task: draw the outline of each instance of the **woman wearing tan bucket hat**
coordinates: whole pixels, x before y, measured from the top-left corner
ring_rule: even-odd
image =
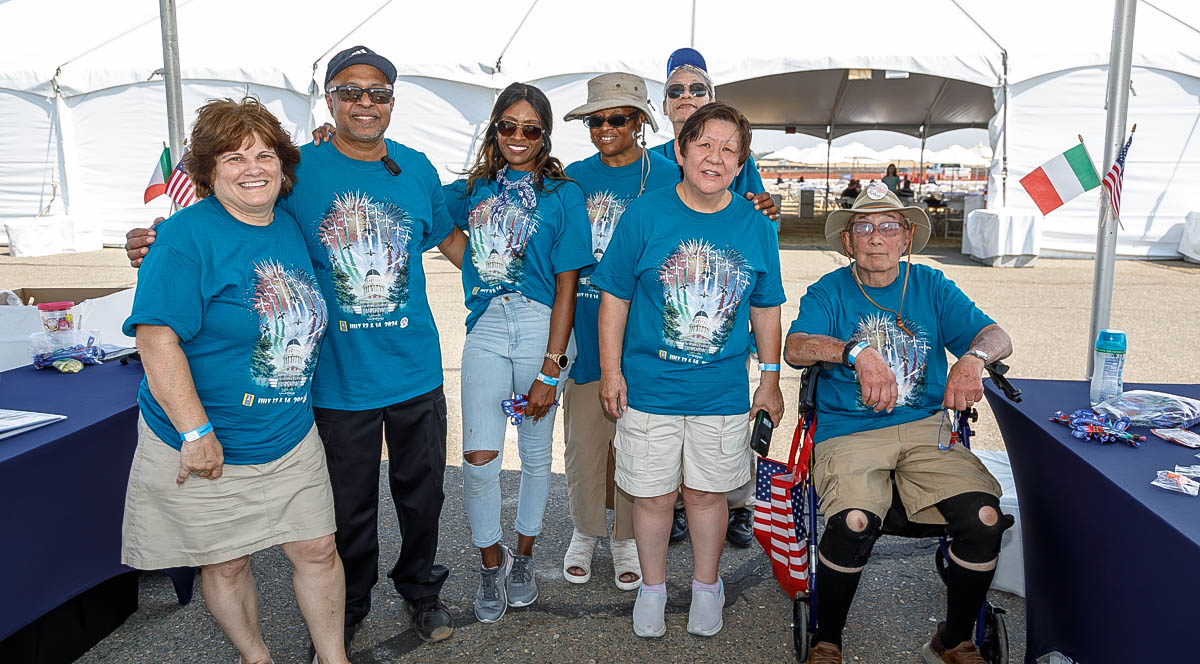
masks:
[[[591,285],[591,267],[581,270],[576,300],[574,327],[578,352],[564,396],[566,444],[565,464],[570,514],[575,527],[563,563],[563,576],[568,582],[582,584],[590,580],[592,555],[599,539],[608,536],[606,510],[614,511],[613,528],[609,544],[613,560],[615,585],[622,590],[635,590],[642,582],[633,529],[633,498],[615,486],[613,478],[612,445],[616,424],[604,414],[599,399],[600,374],[597,323],[601,293]],[[677,165],[644,147],[644,130],[647,124],[656,132],[658,126],[649,106],[644,79],[629,73],[605,73],[588,81],[588,101],[565,115],[564,120],[582,119],[598,152],[567,167],[566,172],[584,191],[590,224],[593,255],[599,262],[627,205],[645,192],[675,185],[680,179]]]

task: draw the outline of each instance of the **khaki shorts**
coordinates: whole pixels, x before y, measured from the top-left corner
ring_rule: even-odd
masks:
[[[695,490],[723,493],[740,487],[751,478],[750,423],[748,413],[724,416],[695,416],[651,414],[629,408],[617,422],[614,444],[615,450],[615,479],[618,486],[634,497],[656,497],[674,492],[683,484]]]
[[[942,426],[942,414],[913,422],[827,439],[814,447],[813,481],[819,496],[823,513],[827,516],[849,509],[862,509],[884,518],[892,502],[892,470],[898,491],[909,519],[914,522],[932,524],[947,523],[935,505],[941,500],[968,492],[984,492],[998,497],[1003,493],[1000,485],[973,453],[958,442],[948,450],[938,449],[939,430]],[[942,434],[943,445],[948,441],[952,423],[947,416]]]
[[[224,465],[221,477],[211,480],[194,476],[177,485],[180,452],[166,444],[139,417],[139,439],[129,476],[122,531],[122,563],[138,569],[159,569],[184,566],[201,566],[229,561],[278,544],[313,539],[333,533],[336,529],[332,494],[323,447],[314,424],[300,444],[275,461],[250,465]]]

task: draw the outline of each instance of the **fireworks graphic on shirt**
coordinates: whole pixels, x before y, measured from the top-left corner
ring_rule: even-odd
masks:
[[[280,394],[290,394],[311,380],[318,355],[319,343],[327,324],[327,312],[325,302],[313,277],[303,270],[287,270],[277,262],[268,260],[254,265],[254,286],[251,298],[251,306],[258,315],[260,334],[251,358],[251,374],[256,383],[278,390]]]
[[[361,192],[348,192],[336,196],[318,228],[318,236],[328,253],[337,301],[345,313],[365,316],[367,320],[377,320],[408,303],[409,245],[412,229],[412,220],[409,214],[392,202],[379,202]]]
[[[897,326],[892,316],[884,313],[873,313],[861,318],[851,341],[866,341],[880,353],[896,377],[898,388],[897,406],[917,406],[925,392],[927,356],[931,347],[927,340],[927,335],[921,326],[906,319],[904,325],[916,335],[911,336]],[[863,410],[869,409],[861,402],[861,385],[857,393],[858,409]]]
[[[519,286],[523,282],[526,245],[537,229],[541,218],[536,209],[530,210],[502,195],[487,197],[472,209],[468,217],[471,261],[483,282],[492,285],[502,282]]]
[[[627,206],[632,199],[619,197],[610,191],[602,191],[594,193],[587,197],[586,206],[591,227],[593,254],[596,261],[600,261],[604,254],[617,225]]]
[[[704,240],[684,240],[659,268],[659,279],[664,288],[663,337],[667,345],[683,351],[694,359],[705,360],[722,351],[732,331],[743,295],[750,282],[751,267],[740,252],[731,248],[718,249]]]

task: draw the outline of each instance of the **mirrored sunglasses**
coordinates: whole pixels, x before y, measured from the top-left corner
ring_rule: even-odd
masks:
[[[668,98],[675,99],[679,98],[684,94],[685,90],[693,97],[704,97],[708,95],[709,91],[707,84],[696,82],[686,86],[683,84],[674,84],[666,86],[666,94]]]
[[[615,114],[607,117],[596,115],[588,115],[583,118],[584,124],[590,129],[597,129],[602,128],[605,123],[614,128],[620,128],[625,126],[638,116],[637,112],[630,114]]]
[[[887,221],[877,224],[873,224],[869,222],[856,222],[852,224],[850,228],[854,235],[864,238],[870,236],[876,229],[884,238],[890,238],[898,236],[906,228],[904,224],[894,221]]]
[[[537,140],[541,138],[544,130],[541,126],[534,124],[521,124],[508,120],[500,120],[495,123],[496,130],[499,135],[505,137],[510,137],[514,135],[519,127],[522,135],[529,140]]]
[[[333,95],[342,102],[351,103],[359,101],[365,91],[371,102],[377,104],[385,104],[391,101],[393,97],[393,89],[381,87],[363,88],[356,86],[336,86],[327,90],[327,94]]]

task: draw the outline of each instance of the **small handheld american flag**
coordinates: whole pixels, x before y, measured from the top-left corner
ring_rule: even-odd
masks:
[[[194,185],[183,166],[183,159],[173,170],[167,183],[166,193],[181,209],[197,202]]]
[[[1125,160],[1132,141],[1133,134],[1136,130],[1136,123],[1132,128],[1129,138],[1119,152],[1113,165],[1104,177],[1102,184],[1108,194],[1113,216],[1120,221],[1120,206],[1123,183],[1123,174]]]

